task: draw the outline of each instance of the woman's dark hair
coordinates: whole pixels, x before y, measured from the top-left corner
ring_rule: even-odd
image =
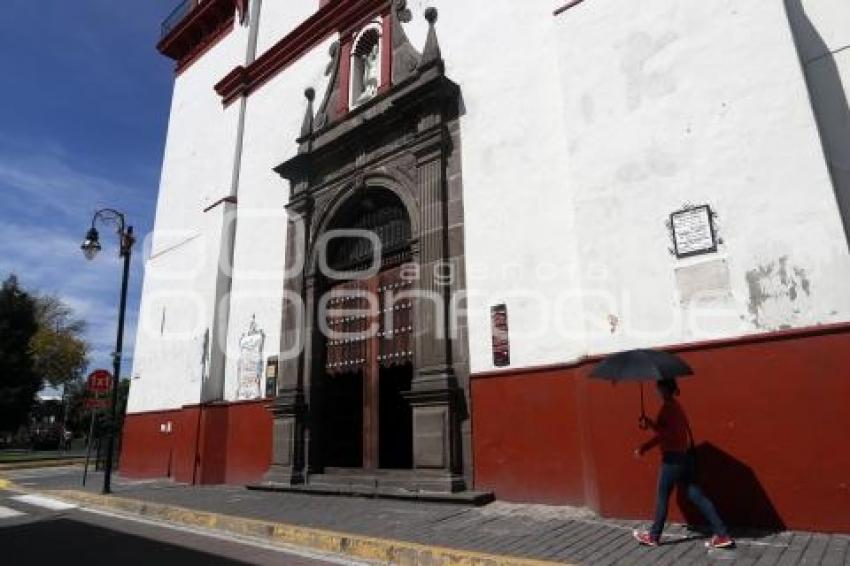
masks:
[[[679,395],[680,391],[676,380],[674,379],[665,379],[657,381],[657,387],[662,390],[672,395]]]

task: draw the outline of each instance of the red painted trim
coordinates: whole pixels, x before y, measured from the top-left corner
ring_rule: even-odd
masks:
[[[206,0],[193,8],[186,17],[156,44],[158,51],[164,55],[178,62],[177,69],[178,74],[184,70],[230,31],[233,27],[236,10],[240,9],[240,16],[244,14],[244,0]]]
[[[743,336],[660,346],[654,348],[672,352],[684,352],[731,347],[794,339],[803,337],[827,335],[837,333],[850,332],[850,322],[838,323],[754,334]],[[570,362],[513,368],[502,370],[493,370],[475,373],[470,376],[475,379],[480,379],[533,373],[557,371],[577,368],[589,364],[599,362],[610,354],[594,354],[585,356]]]
[[[553,13],[554,16],[557,16],[566,11],[582,3],[585,0],[572,0],[572,1],[561,7],[555,10]]]
[[[351,72],[351,56],[353,48],[353,36],[349,34],[341,42],[339,78],[338,110],[338,114],[342,116],[346,115],[350,108],[351,86],[350,88]]]
[[[249,95],[318,44],[334,33],[350,30],[366,21],[383,11],[387,10],[388,0],[339,0],[325,5],[247,67],[236,67],[215,85],[215,90],[222,98],[225,105],[240,97]]]
[[[204,213],[208,212],[214,208],[224,203],[237,204],[237,197],[233,196],[228,196],[220,199],[216,201],[212,204],[207,207],[203,210]]]
[[[212,35],[202,42],[198,44],[196,48],[179,61],[175,69],[176,75],[180,75],[194,63],[214,47],[227,36],[229,35],[234,28],[234,19],[232,18],[223,23],[222,27]]]

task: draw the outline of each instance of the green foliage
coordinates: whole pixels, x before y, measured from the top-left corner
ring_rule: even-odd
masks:
[[[84,321],[74,318],[72,309],[62,302],[58,297],[46,295],[35,298],[35,307],[38,329],[30,342],[29,351],[32,357],[34,370],[40,377],[54,386],[81,378],[88,364],[88,346],[82,337],[85,327]]]
[[[36,401],[36,395],[46,381],[55,386],[67,383],[72,384],[69,392],[80,383],[88,363],[88,345],[82,337],[86,323],[74,317],[72,309],[55,296],[33,296],[21,288],[16,277],[12,275],[2,285],[0,292],[0,432],[14,432],[27,423]]]
[[[14,432],[26,422],[35,400],[35,396],[43,383],[35,370],[29,347],[31,340],[38,330],[35,302],[31,296],[21,289],[15,276],[10,276],[0,287],[0,431]]]

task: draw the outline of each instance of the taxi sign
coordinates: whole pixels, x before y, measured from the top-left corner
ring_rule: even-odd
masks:
[[[111,390],[112,384],[112,374],[106,370],[97,370],[88,375],[87,388],[90,393],[107,393]]]

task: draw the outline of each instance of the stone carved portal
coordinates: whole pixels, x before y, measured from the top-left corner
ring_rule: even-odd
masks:
[[[277,397],[272,407],[274,417],[273,464],[266,480],[281,484],[308,482],[364,487],[457,492],[471,484],[471,441],[468,411],[468,350],[465,318],[451,301],[464,290],[459,118],[460,88],[446,77],[435,32],[436,10],[426,13],[431,27],[422,56],[410,46],[400,24],[410,17],[403,0],[397,0],[390,15],[392,37],[381,37],[381,49],[391,49],[396,60],[390,88],[339,116],[338,98],[348,84],[339,67],[339,52],[350,52],[353,33],[332,50],[331,89],[314,117],[312,88],[307,91],[308,106],[296,156],[275,168],[290,184],[286,295],[300,298],[304,308],[285,300],[281,352],[298,352],[281,358]]]

